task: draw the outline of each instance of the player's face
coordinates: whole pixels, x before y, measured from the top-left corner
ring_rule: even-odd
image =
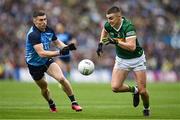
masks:
[[[59,33],[64,33],[65,32],[64,27],[61,23],[60,23],[56,25],[56,31]]]
[[[47,19],[46,15],[42,16],[38,16],[35,18],[34,19],[34,23],[37,28],[43,31],[44,31],[47,25]]]
[[[107,14],[106,16],[109,23],[112,27],[115,27],[118,23],[119,25],[120,19],[120,18],[119,14],[115,13],[110,13],[112,14]]]

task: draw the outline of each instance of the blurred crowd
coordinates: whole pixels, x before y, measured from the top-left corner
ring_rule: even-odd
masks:
[[[57,23],[63,23],[65,26],[67,31],[72,34],[76,38],[78,43],[78,47],[77,51],[73,52],[73,59],[72,64],[76,66],[80,60],[87,58],[91,59],[95,64],[97,69],[112,69],[114,61],[115,55],[114,47],[110,45],[111,46],[105,46],[103,56],[102,58],[98,58],[96,54],[96,50],[100,35],[101,29],[106,20],[105,15],[105,11],[110,7],[114,5],[119,7],[123,10],[123,15],[129,19],[135,24],[138,36],[138,39],[143,47],[144,48],[147,60],[147,65],[149,70],[160,71],[175,71],[179,76],[180,72],[180,1],[178,0],[17,0],[0,0],[0,70],[0,78],[10,78],[19,79],[19,69],[26,67],[24,56],[25,40],[25,36],[27,31],[32,24],[32,11],[36,9],[44,9],[47,13],[49,26],[55,28]]]

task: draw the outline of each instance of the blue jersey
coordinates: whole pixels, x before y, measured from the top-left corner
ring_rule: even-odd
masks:
[[[63,33],[57,34],[57,38],[63,42],[63,43],[67,45],[70,41],[71,41],[72,37],[69,33],[65,32]]]
[[[63,33],[57,34],[58,41],[59,40],[63,42],[63,43],[67,45],[71,40],[72,38],[71,34],[67,33],[69,32],[65,32]],[[69,54],[61,56],[59,57],[62,58],[69,57],[70,56],[70,52]]]
[[[25,53],[26,62],[31,65],[36,66],[44,65],[48,60],[50,58],[40,57],[38,54],[35,50],[33,46],[37,44],[41,44],[41,43],[43,44],[43,48],[44,50],[48,50],[50,49],[50,45],[52,41],[57,40],[57,38],[54,32],[51,28],[47,27],[45,31],[40,31],[35,25],[31,27],[27,34],[26,39],[26,49],[25,47],[26,55]]]

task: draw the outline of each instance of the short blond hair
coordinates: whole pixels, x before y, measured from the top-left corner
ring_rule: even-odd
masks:
[[[106,13],[107,14],[117,13],[121,13],[121,9],[119,7],[115,6],[114,6],[110,8],[109,8]]]

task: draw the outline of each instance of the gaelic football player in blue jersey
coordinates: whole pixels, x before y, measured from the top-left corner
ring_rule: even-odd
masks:
[[[61,69],[58,64],[53,61],[52,57],[64,55],[69,54],[69,51],[76,50],[76,48],[74,44],[65,45],[64,43],[58,40],[54,32],[51,28],[47,26],[47,18],[46,13],[42,10],[38,10],[33,12],[33,22],[34,24],[29,30],[26,37],[26,46],[25,51],[26,49],[26,54],[25,56],[27,65],[30,73],[32,77],[35,82],[39,87],[41,89],[41,93],[42,95],[48,103],[50,108],[51,112],[57,112],[56,106],[55,103],[52,98],[49,91],[47,81],[46,83],[44,74],[45,72],[49,75],[55,79],[61,84],[64,91],[69,98],[72,104],[72,109],[76,111],[82,111],[82,108],[80,107],[75,99],[73,91],[71,86],[69,82],[64,76]],[[59,48],[59,50],[53,51],[50,50],[50,44],[53,43]]]

